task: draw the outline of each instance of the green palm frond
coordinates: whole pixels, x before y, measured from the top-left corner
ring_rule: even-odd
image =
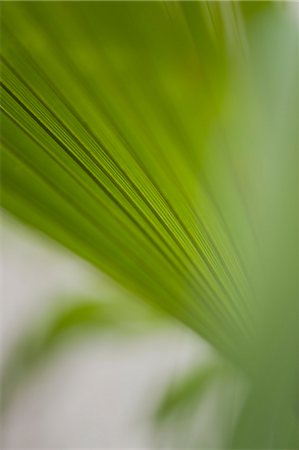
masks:
[[[298,28],[290,13],[291,6],[275,2],[7,2],[2,4],[1,128],[2,204],[6,209],[98,267],[130,291],[174,316],[242,366],[253,378],[253,387],[233,441],[236,448],[246,442],[256,449],[253,429],[258,430],[256,441],[274,446],[283,443],[287,433],[294,385],[297,291],[296,284],[298,256],[294,244],[298,235],[297,212],[298,153],[296,144],[298,68],[297,59]],[[278,410],[279,395],[274,395],[273,408],[268,398],[283,385],[286,407]],[[260,416],[255,414],[259,400],[263,402],[262,414],[269,418],[264,428]],[[284,368],[275,353],[286,348]],[[285,422],[283,430],[271,433],[279,421]],[[276,373],[268,383],[268,366]],[[289,323],[287,331],[280,323]]]
[[[234,304],[236,295],[246,301],[247,285],[240,245],[235,239],[211,184],[215,182],[214,175],[205,174],[211,127],[216,126],[225,86],[229,56],[223,40],[226,36],[226,30],[216,24],[221,20],[223,7],[193,3],[171,4],[156,4],[104,3],[83,4],[77,3],[3,4],[2,85],[2,127],[3,205],[26,221],[50,235],[106,272],[125,286],[170,312],[218,346],[232,346],[230,330],[242,335],[245,328],[243,306]],[[223,9],[232,16],[236,7],[230,6]]]

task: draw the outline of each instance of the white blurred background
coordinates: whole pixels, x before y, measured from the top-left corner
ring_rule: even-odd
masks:
[[[205,359],[209,349],[196,337],[175,323],[157,331],[122,339],[112,334],[88,336],[63,346],[49,361],[31,376],[19,389],[2,419],[2,448],[116,448],[145,449],[159,447],[149,419],[157,401],[166,386],[196,360]],[[64,295],[80,294],[96,299],[122,290],[91,266],[53,242],[21,225],[4,213],[1,226],[1,362],[2,366],[18,340],[34,319],[45,313],[53,300]]]

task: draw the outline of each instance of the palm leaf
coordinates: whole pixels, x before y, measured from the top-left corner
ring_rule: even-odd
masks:
[[[95,265],[138,296],[171,314],[242,366],[250,377],[252,388],[232,442],[235,447],[278,447],[293,433],[286,424],[295,418],[291,400],[295,390],[297,327],[298,288],[296,284],[298,256],[294,244],[297,238],[297,192],[296,101],[298,69],[296,62],[297,28],[288,8],[278,2],[153,2],[42,2],[2,3],[2,59],[1,80],[2,137],[2,205],[9,211]],[[263,427],[258,413],[259,401],[263,403],[262,414],[268,418]],[[279,410],[280,388],[284,394],[284,406]],[[282,363],[276,355],[288,349]]]
[[[198,4],[165,5],[161,4],[85,4],[44,3],[40,4],[3,4],[2,126],[3,204],[7,209],[62,243],[144,298],[154,302],[220,347],[230,348],[234,331],[241,337],[245,329],[242,303],[236,307],[235,296],[247,297],[247,286],[240,244],[232,240],[232,231],[213,192],[214,175],[205,177],[208,130],[215,122],[222,94],[228,56],[221,43],[225,30],[210,30],[210,21],[221,14],[222,7],[209,8]],[[200,23],[198,31],[190,22],[195,16]]]

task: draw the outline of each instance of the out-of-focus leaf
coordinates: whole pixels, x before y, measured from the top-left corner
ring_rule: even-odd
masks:
[[[216,359],[212,361],[203,363],[188,370],[167,387],[160,401],[153,417],[153,432],[158,442],[166,443],[171,448],[216,448],[226,448],[229,438],[234,427],[246,388],[246,380],[225,361]]]
[[[107,302],[78,298],[61,301],[45,312],[31,323],[20,337],[4,363],[2,374],[2,394],[1,398],[2,410],[8,405],[10,400],[15,393],[18,386],[37,370],[42,365],[49,362],[55,351],[60,350],[64,343],[72,344],[76,343],[85,336],[90,334],[102,336],[106,332],[111,332],[115,335],[129,336],[155,330],[166,320],[163,316],[156,313],[150,308],[128,300],[117,301],[113,300]]]
[[[254,217],[257,223],[259,232],[262,274],[255,274],[258,281],[256,313],[258,317],[257,331],[247,358],[252,368],[250,388],[242,409],[231,443],[231,448],[296,448],[294,437],[298,432],[299,419],[295,404],[298,403],[299,325],[299,287],[298,282],[299,254],[298,239],[299,233],[298,214],[299,200],[298,196],[299,162],[298,131],[299,106],[298,23],[294,17],[291,19],[290,11],[278,10],[269,16],[263,8],[257,16],[252,16],[251,28],[248,39],[251,50],[251,57],[254,62],[252,75],[258,95],[260,108],[265,115],[260,134],[263,143],[259,147],[259,171]],[[257,114],[262,112],[256,108]],[[244,139],[249,140],[244,133]]]
[[[200,403],[201,399],[206,393],[217,376],[221,376],[223,373],[223,367],[219,364],[209,364],[191,369],[188,373],[181,377],[177,381],[166,388],[166,391],[161,400],[154,415],[154,419],[157,424],[161,424],[169,419],[177,413],[183,412],[186,416],[191,417],[194,410],[200,408]]]

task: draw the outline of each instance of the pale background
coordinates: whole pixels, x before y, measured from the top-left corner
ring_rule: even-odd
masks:
[[[139,449],[156,448],[155,435],[147,419],[164,387],[196,360],[204,358],[208,350],[204,344],[190,332],[174,324],[157,332],[125,340],[114,337],[85,337],[73,345],[66,345],[39,371],[20,389],[2,421],[2,448],[62,448],[92,448]],[[63,294],[87,295],[96,298],[119,289],[113,283],[85,262],[51,241],[21,225],[4,213],[1,229],[1,287],[1,364],[18,338],[35,317],[46,311],[49,302]]]

